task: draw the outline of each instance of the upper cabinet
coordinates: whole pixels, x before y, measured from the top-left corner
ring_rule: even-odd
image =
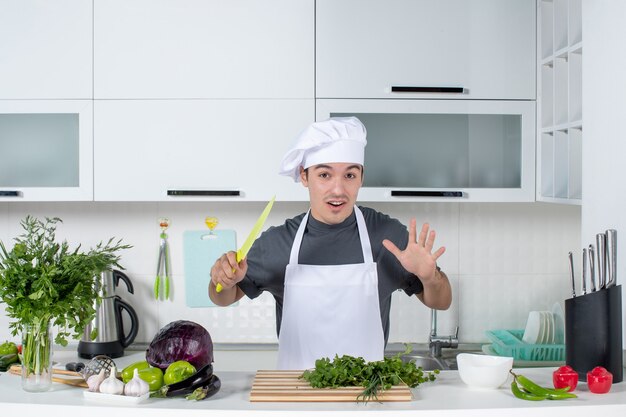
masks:
[[[317,120],[333,117],[357,116],[367,128],[367,146],[365,150],[365,172],[363,186],[359,194],[360,201],[433,201],[512,202],[535,201],[535,102],[506,100],[383,100],[328,99],[316,101]]]
[[[316,98],[434,98],[534,100],[536,92],[536,5],[534,0],[389,0],[364,2],[360,0],[316,0]]]
[[[93,104],[91,100],[0,100],[0,201],[88,201],[93,199],[93,143],[92,136]]]
[[[582,0],[538,0],[538,26],[540,45],[538,53],[538,143],[537,200],[541,201],[580,205],[582,201],[582,154],[583,142],[582,73],[583,45],[582,40]]]
[[[303,128],[312,122],[314,111],[314,100],[95,100],[95,201],[267,201],[275,194],[278,200],[297,199],[306,200],[305,188],[278,174],[281,159],[292,141]]]
[[[83,99],[92,98],[92,2],[81,0],[65,0],[61,2],[44,0],[0,0],[0,99]]]
[[[314,0],[271,0],[267,1],[247,0],[230,1],[212,0],[94,0],[94,94],[96,99],[247,98],[313,98],[314,90]]]

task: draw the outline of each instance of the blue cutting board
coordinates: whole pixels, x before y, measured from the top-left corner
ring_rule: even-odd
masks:
[[[207,229],[202,231],[185,231],[183,235],[184,264],[186,304],[189,307],[211,307],[216,306],[210,299],[208,295],[208,287],[210,280],[210,271],[215,261],[224,253],[232,250],[236,250],[236,232],[233,230],[215,230],[213,233],[216,237],[207,239],[202,239],[210,233]]]

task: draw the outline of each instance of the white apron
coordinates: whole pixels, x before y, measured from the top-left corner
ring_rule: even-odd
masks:
[[[378,279],[376,265],[373,261],[371,247],[364,219],[360,210],[354,206],[364,260],[363,264],[323,265],[298,265],[298,256],[309,213],[305,215],[295,237],[285,275],[282,320],[279,339],[278,362],[278,369],[306,369],[315,367],[315,360],[324,357],[333,359],[335,355],[350,355],[356,357],[362,357],[367,361],[383,360],[384,351],[384,337],[381,319],[378,292]]]

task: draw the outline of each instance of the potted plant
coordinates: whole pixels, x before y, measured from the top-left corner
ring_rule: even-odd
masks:
[[[66,347],[69,337],[78,339],[95,315],[95,305],[100,298],[98,291],[100,273],[113,267],[121,268],[117,251],[131,247],[121,244],[121,239],[115,242],[112,237],[105,245],[101,242],[95,247],[86,252],[80,251],[80,245],[71,251],[67,242],[57,243],[55,237],[57,223],[62,221],[58,218],[47,218],[43,221],[28,215],[21,223],[25,232],[15,239],[15,243],[10,252],[0,240],[0,300],[6,304],[6,313],[12,320],[10,327],[13,335],[22,334],[22,387],[28,391],[45,391],[51,387],[51,371],[52,325],[58,328],[55,343]]]

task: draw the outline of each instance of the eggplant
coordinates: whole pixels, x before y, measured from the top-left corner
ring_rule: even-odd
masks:
[[[207,385],[196,389],[190,394],[186,396],[186,400],[202,400],[211,397],[219,391],[221,387],[221,381],[217,375],[212,375],[211,379]]]
[[[198,388],[200,388],[209,385],[213,376],[213,369],[210,363],[203,367],[193,375],[182,381],[169,385],[164,385],[158,392],[157,397],[171,397],[190,394]]]

